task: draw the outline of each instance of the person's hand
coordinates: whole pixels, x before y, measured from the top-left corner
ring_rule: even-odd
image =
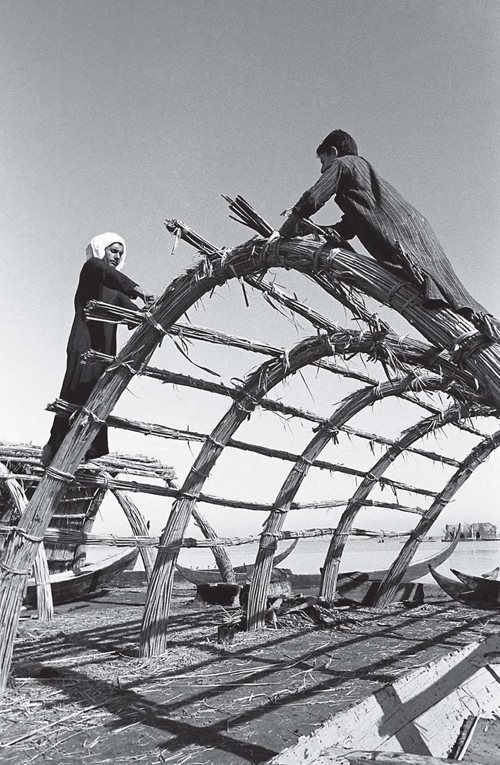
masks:
[[[292,238],[298,235],[297,230],[300,220],[296,214],[292,212],[289,216],[285,221],[279,230],[279,235],[284,238]]]
[[[147,308],[151,307],[156,301],[156,299],[157,299],[155,295],[151,293],[144,293],[140,296]]]
[[[151,293],[144,292],[138,287],[135,292],[136,297],[140,298],[144,303],[145,307],[148,308],[152,306],[156,300],[156,296]]]

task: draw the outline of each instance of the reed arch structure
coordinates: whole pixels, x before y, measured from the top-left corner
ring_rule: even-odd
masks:
[[[260,218],[255,226],[260,236],[230,250],[219,250],[180,222],[168,221],[166,227],[200,251],[200,261],[171,282],[153,307],[144,313],[95,304],[88,307],[89,316],[138,325],[116,358],[99,358],[108,365],[85,405],[78,409],[57,400],[50,410],[72,415],[72,425],[50,467],[39,478],[37,488],[6,536],[0,560],[0,673],[3,688],[9,671],[23,588],[43,541],[65,537],[50,527],[52,515],[73,482],[119,492],[142,492],[175,499],[160,539],[149,538],[138,523],[131,538],[114,537],[113,544],[137,544],[141,549],[157,547],[156,560],[145,568],[150,574],[141,638],[141,655],[150,656],[166,651],[168,615],[176,561],[182,546],[212,547],[223,579],[232,580],[232,568],[225,548],[248,541],[259,541],[248,606],[248,628],[261,628],[277,540],[320,535],[332,537],[322,576],[321,592],[333,597],[343,548],[360,507],[381,506],[416,515],[419,519],[380,587],[379,604],[388,603],[421,541],[454,493],[500,443],[500,433],[490,435],[474,424],[474,418],[497,417],[500,400],[500,345],[482,335],[467,319],[447,308],[427,310],[417,290],[401,275],[386,269],[367,256],[311,239],[280,240]],[[263,293],[271,303],[291,311],[310,322],[316,333],[288,350],[178,322],[194,303],[234,278]],[[77,469],[93,438],[104,421],[111,426],[171,439],[203,444],[180,486],[150,484]],[[210,434],[126,419],[113,415],[113,408],[133,377],[138,375],[229,397],[232,405]],[[150,358],[165,334],[226,345],[268,356],[267,360],[249,374],[243,384],[229,386],[151,366]],[[226,448],[248,451],[293,464],[275,500],[267,504],[213,496],[202,489],[217,460]],[[273,399],[268,394],[277,385],[309,364],[359,382],[364,386],[345,398],[328,418]],[[297,418],[313,426],[314,434],[300,454],[236,440],[237,429],[257,408]],[[312,279],[319,287],[349,310],[364,328],[356,331],[342,328],[264,278],[269,269],[292,269]],[[356,428],[350,421],[360,412],[392,396],[424,409],[428,415],[395,439]],[[230,539],[219,535],[198,512],[199,503],[242,508],[268,514],[262,533]],[[405,452],[457,469],[440,493],[385,476],[391,464]],[[335,497],[309,504],[294,501],[298,490],[313,467],[349,475],[363,481],[349,499]],[[368,471],[321,459],[322,450],[341,433],[376,443],[387,449]],[[426,435],[446,425],[470,433],[481,441],[460,461],[418,444]],[[283,530],[288,511],[322,507],[345,507],[336,529]],[[365,306],[365,296],[386,305],[405,318],[426,340],[401,337]],[[432,501],[428,509],[369,498],[374,485],[410,492]],[[335,361],[362,355],[380,364],[383,381]],[[445,393],[454,401],[447,410],[437,401],[421,398],[422,391]],[[184,533],[193,514],[206,539],[187,539]],[[91,534],[79,531],[81,544],[93,542]],[[130,496],[122,502],[133,508]]]

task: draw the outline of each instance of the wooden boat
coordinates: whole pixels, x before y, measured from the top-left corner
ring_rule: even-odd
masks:
[[[458,577],[460,581],[456,581],[440,574],[431,567],[429,567],[430,572],[436,581],[440,586],[450,597],[459,602],[470,607],[485,610],[500,610],[500,582],[492,580],[465,574],[452,570],[454,574]]]
[[[62,572],[50,575],[50,580],[54,605],[71,602],[83,598],[90,593],[95,591],[122,573],[125,569],[133,567],[138,555],[138,549],[119,553],[96,563],[88,565],[81,569],[80,573],[76,574],[72,571]],[[36,585],[34,579],[29,579],[24,602],[28,605],[36,607]]]
[[[435,554],[412,564],[408,567],[402,582],[411,582],[421,578],[428,574],[429,566],[435,568],[441,565],[452,555],[459,541],[459,530],[449,544]],[[355,572],[343,573],[339,575],[339,593],[343,594],[354,590],[359,584],[367,582],[378,582],[384,578],[386,572],[385,568],[366,572]],[[274,560],[275,566],[272,573],[277,577],[277,572],[285,573],[291,580],[293,590],[298,591],[320,588],[320,574],[296,574],[289,569],[277,569],[278,555]],[[196,585],[203,584],[214,584],[221,581],[219,569],[193,569],[177,565],[177,570],[186,580]],[[250,580],[255,566],[249,565],[235,567],[236,582],[241,585]],[[284,559],[282,554],[279,561]]]

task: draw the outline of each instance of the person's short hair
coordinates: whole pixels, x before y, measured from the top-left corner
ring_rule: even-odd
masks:
[[[357,155],[358,151],[356,143],[351,135],[340,129],[336,129],[329,133],[328,135],[317,148],[317,155],[324,154],[328,154],[332,148],[336,148],[339,156],[348,155]]]

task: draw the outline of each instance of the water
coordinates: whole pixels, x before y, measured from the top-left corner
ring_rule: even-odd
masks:
[[[386,539],[384,543],[379,543],[374,539],[353,538],[347,543],[342,560],[341,571],[363,571],[388,568],[402,549],[403,538]],[[500,540],[496,541],[481,541],[459,542],[453,554],[439,569],[444,575],[448,575],[451,567],[470,574],[480,575],[500,565]],[[282,565],[298,573],[318,573],[328,548],[329,539],[301,539],[295,549]],[[209,549],[202,548],[182,549],[179,562],[183,565],[195,568],[211,568],[215,566],[214,559]],[[226,548],[234,565],[253,563],[257,549],[257,544]],[[435,554],[446,544],[440,541],[425,541],[419,546],[414,562]],[[101,548],[89,548],[89,560],[97,560],[117,552],[117,548]],[[432,581],[432,577],[428,574],[420,581]],[[288,543],[281,542],[278,550],[285,549]],[[142,568],[142,564],[139,560],[136,568]]]

